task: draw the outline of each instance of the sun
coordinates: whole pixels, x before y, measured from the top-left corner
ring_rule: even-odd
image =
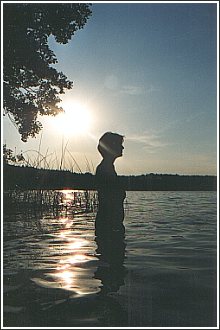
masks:
[[[55,130],[60,133],[68,136],[78,134],[76,135],[83,134],[84,134],[88,132],[91,126],[92,119],[91,115],[91,111],[84,105],[82,103],[74,101],[73,102],[69,101],[67,102],[62,102],[62,108],[64,109],[64,113],[59,114],[53,118],[53,125]]]

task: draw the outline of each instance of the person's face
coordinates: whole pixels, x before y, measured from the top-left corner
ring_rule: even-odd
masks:
[[[114,149],[116,159],[117,157],[121,157],[123,154],[123,150],[124,148],[122,144],[117,144]]]

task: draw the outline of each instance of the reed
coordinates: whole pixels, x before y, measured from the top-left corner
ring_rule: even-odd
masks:
[[[63,138],[62,139],[60,157],[58,157],[56,151],[50,153],[48,147],[44,155],[41,150],[42,148],[42,134],[41,134],[38,148],[37,150],[33,149],[30,149],[23,151],[22,150],[20,155],[16,155],[16,148],[14,152],[11,150],[6,148],[6,144],[4,145],[6,150],[10,150],[12,156],[6,161],[10,164],[18,166],[26,166],[40,169],[67,170],[78,173],[82,174],[83,173],[82,169],[77,161],[73,155],[67,147],[69,141],[65,142]],[[94,166],[92,162],[90,163],[85,155],[85,166],[86,172],[94,173]],[[18,160],[18,156],[23,159]]]
[[[67,191],[63,190],[59,191],[51,190],[28,190],[24,191],[14,190],[4,192],[4,211],[24,210],[33,211],[39,210],[44,211],[54,211],[52,212],[58,215],[60,212],[68,214],[91,213],[96,212],[97,208],[97,193],[94,191],[84,191],[78,190],[74,191]]]
[[[94,212],[97,207],[97,195],[95,191],[81,191],[83,190],[72,191],[67,193],[63,190],[58,191],[54,190],[25,190],[15,189],[17,190],[4,191],[3,203],[5,212],[16,209],[32,211],[41,210],[39,211],[50,210],[57,214],[60,212],[73,213],[85,213]],[[28,150],[21,152],[22,158],[22,164],[15,162],[14,165],[22,165],[42,169],[48,169],[65,170],[65,166],[68,162],[69,168],[67,169],[72,171],[76,169],[82,175],[82,170],[74,157],[67,147],[68,141],[64,144],[64,140],[62,138],[61,155],[59,160],[56,153],[57,152],[49,153],[49,148],[48,148],[45,155],[41,153],[42,139],[42,133],[41,135],[38,150]],[[91,167],[89,162],[85,155],[86,167],[87,171],[91,171]],[[14,158],[16,161],[16,154]],[[55,162],[55,169],[53,166]],[[66,197],[68,194],[68,200]]]

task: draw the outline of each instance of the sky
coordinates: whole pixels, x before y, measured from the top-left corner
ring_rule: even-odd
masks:
[[[115,162],[116,171],[120,175],[136,175],[152,173],[164,174],[207,175],[217,175],[217,142],[218,138],[217,115],[217,3],[205,3],[193,2],[185,3],[134,3],[130,2],[116,3],[93,3],[91,16],[83,29],[78,31],[69,43],[65,45],[58,44],[52,39],[48,40],[59,61],[55,68],[63,73],[74,82],[74,87],[63,96],[63,106],[70,115],[67,119],[43,117],[39,118],[44,127],[38,138],[31,138],[25,143],[21,141],[16,129],[8,118],[3,117],[3,142],[17,153],[21,151],[31,164],[36,165],[40,153],[44,157],[39,166],[51,168],[59,168],[62,159],[62,168],[85,172],[93,172],[101,159],[97,149],[98,140],[107,130],[124,135],[124,155]]]

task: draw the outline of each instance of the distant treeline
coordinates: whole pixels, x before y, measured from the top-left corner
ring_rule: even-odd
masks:
[[[40,169],[29,167],[13,166],[15,165],[4,164],[3,175],[3,186],[5,191],[13,189],[31,190],[35,189],[50,190],[66,189],[87,190],[96,190],[95,176],[90,173],[73,173],[69,171],[61,170],[54,170]],[[150,174],[141,175],[119,176],[120,182],[126,191],[132,190],[135,191],[141,190],[152,191],[191,191],[195,190],[202,191],[213,191],[217,190],[217,177],[215,176],[187,175],[157,174],[150,173]]]

